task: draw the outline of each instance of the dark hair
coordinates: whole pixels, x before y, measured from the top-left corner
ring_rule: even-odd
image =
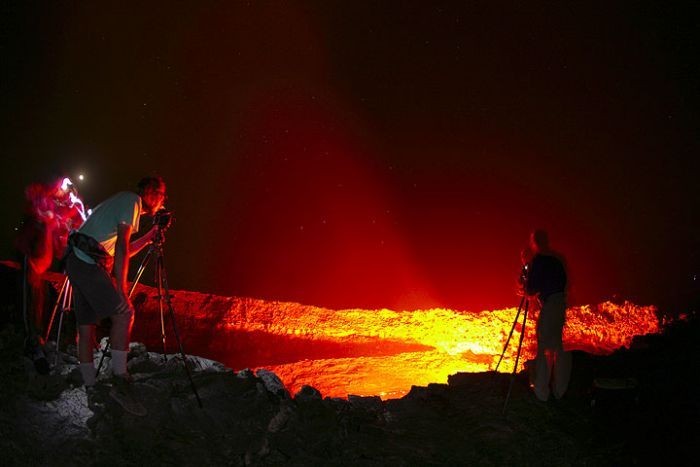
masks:
[[[532,238],[537,246],[541,248],[547,248],[549,244],[548,234],[545,230],[541,229],[537,229],[531,233]]]
[[[138,182],[137,186],[139,195],[143,195],[147,188],[158,188],[165,185],[164,179],[161,177],[156,175],[154,176],[148,176],[143,178]]]

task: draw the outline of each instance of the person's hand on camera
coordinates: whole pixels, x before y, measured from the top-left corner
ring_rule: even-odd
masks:
[[[173,219],[172,212],[167,210],[163,208],[156,213],[153,220],[154,224],[159,226],[160,230],[164,232],[169,228],[172,223]]]

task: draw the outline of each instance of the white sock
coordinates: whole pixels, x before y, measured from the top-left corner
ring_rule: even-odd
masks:
[[[122,376],[127,374],[127,359],[128,351],[114,350],[111,351],[112,357],[112,370],[114,375]]]
[[[88,363],[80,363],[79,367],[82,377],[84,384],[86,387],[90,386],[94,386],[96,381],[96,369],[93,362]]]

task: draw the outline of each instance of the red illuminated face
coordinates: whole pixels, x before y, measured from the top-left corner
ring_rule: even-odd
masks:
[[[144,214],[148,214],[152,215],[162,208],[167,197],[166,194],[166,187],[164,183],[158,186],[150,186],[145,189],[142,198],[142,203]]]

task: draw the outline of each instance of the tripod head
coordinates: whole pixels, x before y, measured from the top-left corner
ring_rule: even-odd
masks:
[[[530,264],[534,256],[532,252],[529,248],[523,248],[520,253],[520,257],[522,265],[521,272],[519,278],[519,282],[522,287],[527,287],[527,284],[530,267]]]
[[[174,220],[174,217],[172,211],[162,208],[155,213],[153,217],[153,225],[157,227],[156,234],[154,238],[153,243],[157,245],[161,245],[164,241],[164,236],[165,232],[170,226]]]
[[[158,226],[159,230],[166,230],[171,225],[174,220],[173,212],[164,208],[162,208],[155,213],[153,217],[153,224]]]
[[[529,263],[525,263],[522,267],[521,272],[519,279],[520,284],[524,286],[528,285],[527,284],[528,277],[529,271]]]

